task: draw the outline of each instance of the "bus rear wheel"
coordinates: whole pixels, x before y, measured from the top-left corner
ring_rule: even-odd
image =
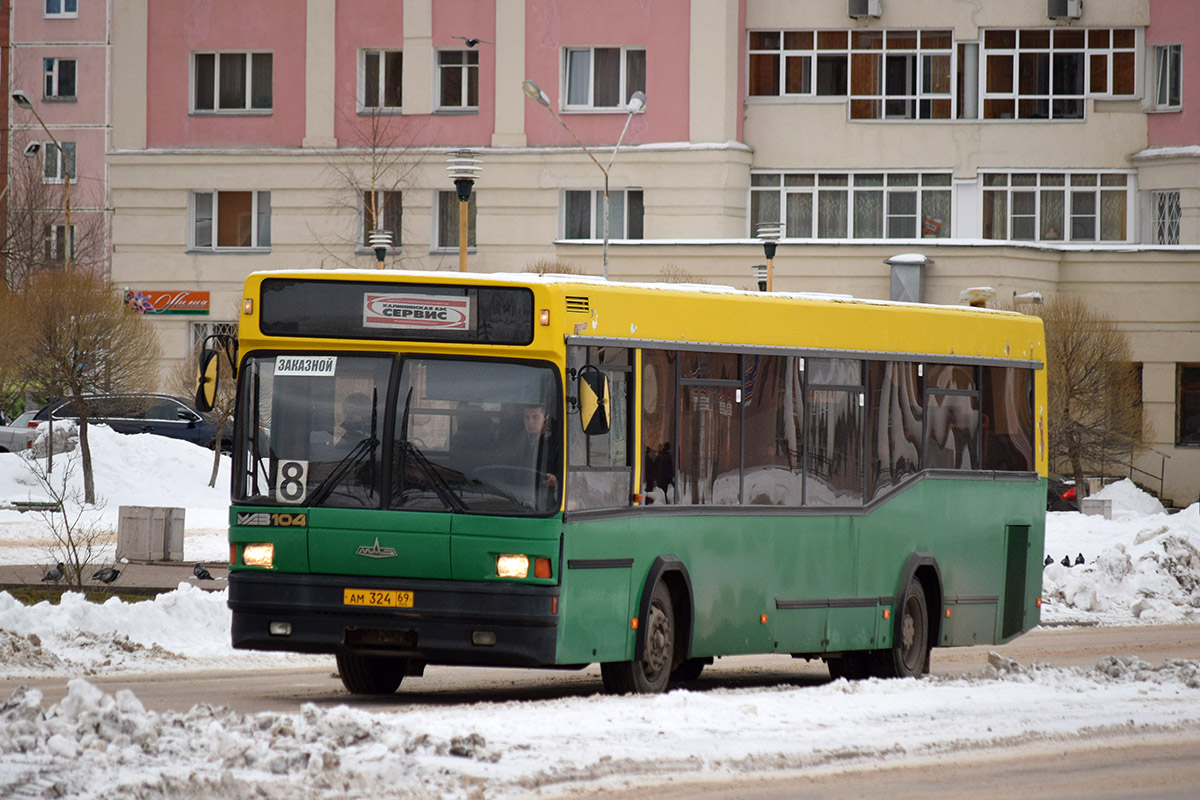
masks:
[[[924,588],[915,575],[907,585],[900,608],[893,648],[877,652],[875,674],[880,677],[917,677],[928,671],[931,644],[930,639],[930,622]]]
[[[407,659],[397,657],[360,655],[346,652],[338,652],[336,656],[338,671],[344,686],[350,693],[361,695],[390,695],[397,690],[407,670]]]
[[[645,626],[645,643],[641,660],[632,661],[601,663],[601,672],[605,690],[615,694],[650,694],[663,692],[667,687],[674,667],[675,635],[675,624],[673,604],[667,587],[660,581],[653,591]]]

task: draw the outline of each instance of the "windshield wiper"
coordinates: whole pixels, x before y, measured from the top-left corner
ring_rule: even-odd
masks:
[[[452,511],[461,513],[467,510],[466,504],[438,472],[436,466],[414,445],[409,441],[407,435],[411,411],[413,389],[411,386],[406,396],[404,409],[397,441],[401,447],[397,467],[399,472],[400,490],[402,497],[406,456],[411,455],[419,470],[430,484],[440,501]]]
[[[374,464],[374,452],[380,443],[376,436],[372,435],[357,442],[347,455],[337,462],[329,474],[316,489],[309,498],[308,505],[320,505],[332,492],[350,470],[357,466],[365,457],[369,456]]]

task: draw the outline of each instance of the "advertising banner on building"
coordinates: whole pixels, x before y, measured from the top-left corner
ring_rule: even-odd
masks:
[[[137,313],[157,315],[177,315],[181,314],[196,315],[208,315],[210,308],[210,293],[206,291],[174,290],[170,291],[156,290],[136,290],[126,289],[124,295],[124,304]]]

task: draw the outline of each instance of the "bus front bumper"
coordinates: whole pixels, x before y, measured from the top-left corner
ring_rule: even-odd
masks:
[[[350,652],[404,657],[427,663],[506,666],[543,666],[555,663],[558,616],[554,613],[559,587],[513,584],[234,571],[229,574],[229,606],[232,611],[232,644],[235,649],[272,650],[317,653]],[[410,591],[414,602],[410,608],[378,608],[346,604],[348,589],[370,592]]]

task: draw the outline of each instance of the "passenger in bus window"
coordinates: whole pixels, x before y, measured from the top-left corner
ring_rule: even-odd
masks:
[[[541,473],[541,484],[548,489],[556,489],[561,468],[561,453],[554,441],[552,422],[541,405],[531,404],[523,408],[523,425],[524,435],[519,439],[517,459],[520,465],[534,465],[534,469]]]
[[[342,406],[342,420],[340,426],[342,433],[338,441],[339,446],[346,447],[352,446],[360,441],[369,437],[372,433],[371,424],[372,408],[370,399],[365,393],[357,392],[347,396],[344,400]]]

